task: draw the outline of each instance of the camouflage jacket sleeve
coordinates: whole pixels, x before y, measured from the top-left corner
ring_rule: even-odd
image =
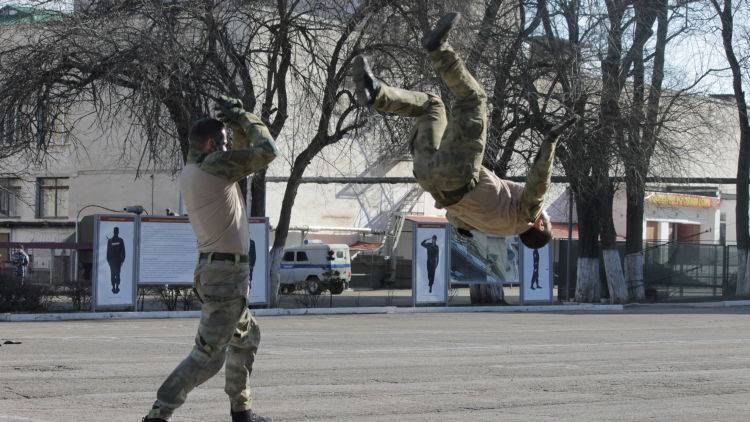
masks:
[[[264,168],[278,156],[278,151],[270,133],[264,124],[254,115],[247,113],[246,117],[240,124],[232,125],[234,132],[235,144],[232,150],[226,151],[217,151],[210,154],[200,163],[200,168],[211,174],[226,178],[233,182],[237,181],[250,174]]]

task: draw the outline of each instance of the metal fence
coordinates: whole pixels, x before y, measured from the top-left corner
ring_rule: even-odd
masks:
[[[735,291],[738,256],[736,245],[666,242],[645,242],[644,247],[644,282],[648,301],[672,301],[718,297],[732,297]],[[555,282],[558,286],[560,300],[572,299],[575,295],[576,265],[578,254],[578,241],[557,240],[555,259]],[[606,286],[603,264],[600,262],[603,296],[608,294]],[[624,243],[618,243],[619,254],[624,258]],[[570,248],[569,261],[565,260],[568,256],[567,248]]]

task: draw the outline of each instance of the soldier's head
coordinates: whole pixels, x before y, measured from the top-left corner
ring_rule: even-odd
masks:
[[[115,237],[117,237],[119,234],[119,229],[118,227],[114,227],[113,232]]]
[[[227,145],[227,138],[225,126],[220,120],[210,117],[206,117],[198,120],[192,125],[189,136],[190,146],[204,153],[211,153],[215,151],[226,151]]]
[[[522,243],[526,246],[533,249],[538,249],[543,247],[549,243],[552,238],[552,226],[548,215],[545,211],[541,214],[534,223],[534,225],[525,232],[520,234],[519,237]]]
[[[432,242],[435,243],[437,242],[437,237],[438,236],[434,235],[432,237]]]

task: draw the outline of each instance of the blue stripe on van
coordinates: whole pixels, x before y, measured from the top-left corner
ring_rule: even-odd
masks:
[[[307,268],[319,268],[323,269],[340,268],[351,268],[351,264],[335,264],[327,265],[305,264],[284,264],[282,263],[280,267],[283,269]]]

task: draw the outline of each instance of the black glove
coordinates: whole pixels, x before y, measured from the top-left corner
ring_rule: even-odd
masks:
[[[232,122],[239,123],[239,119],[244,115],[245,111],[241,100],[239,99],[222,95],[218,101],[216,101],[214,108],[218,119],[226,123]]]

